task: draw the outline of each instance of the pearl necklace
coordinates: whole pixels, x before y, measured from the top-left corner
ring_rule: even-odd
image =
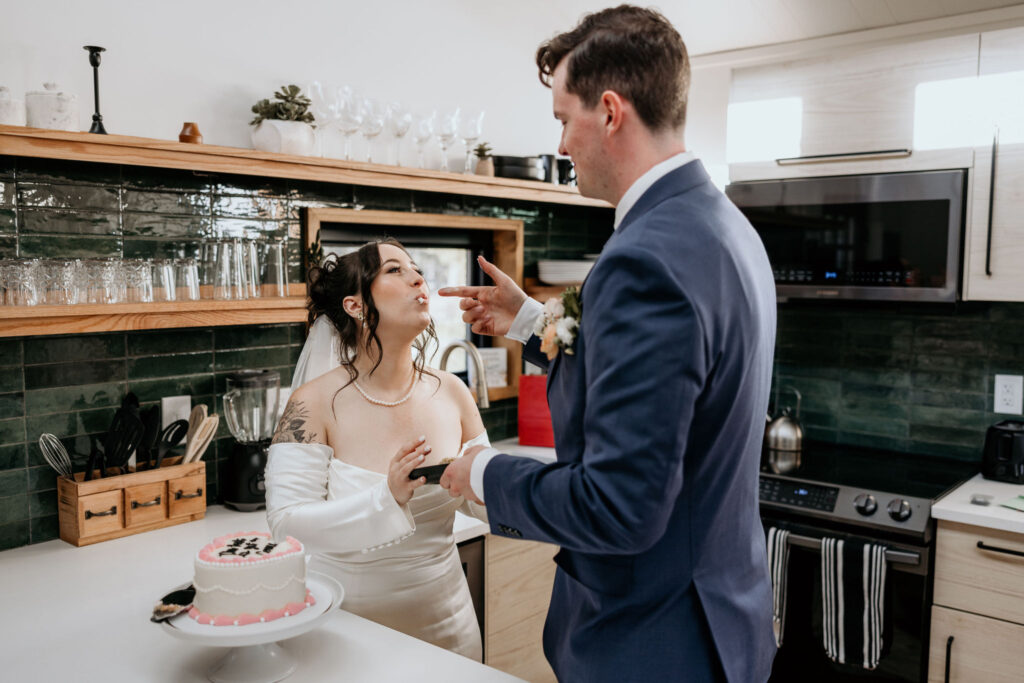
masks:
[[[357,381],[353,380],[354,385],[363,398],[372,404],[387,407],[394,407],[404,403],[410,399],[415,390],[417,381],[415,377],[409,391],[405,396],[395,401],[386,401],[372,397],[361,387]]]

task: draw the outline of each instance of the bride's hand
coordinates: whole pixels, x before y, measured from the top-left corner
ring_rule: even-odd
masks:
[[[426,483],[426,477],[421,477],[415,480],[409,479],[409,475],[414,468],[422,465],[427,453],[431,452],[431,447],[425,444],[425,436],[403,445],[390,462],[388,472],[388,487],[399,506],[404,506],[411,498],[415,490]]]

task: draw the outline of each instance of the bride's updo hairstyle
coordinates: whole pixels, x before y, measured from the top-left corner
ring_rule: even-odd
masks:
[[[319,316],[326,315],[340,334],[340,364],[348,370],[350,383],[358,378],[359,373],[354,364],[357,354],[365,351],[375,362],[371,374],[378,368],[382,360],[383,349],[377,333],[379,314],[372,297],[371,286],[381,269],[379,245],[390,244],[408,253],[404,246],[392,237],[367,242],[357,250],[341,256],[331,252],[321,263],[310,267],[307,280],[309,299],[307,306],[310,325]],[[427,328],[412,344],[416,352],[413,362],[417,379],[424,374],[439,379],[426,368],[427,349],[432,343],[436,349],[438,341],[432,320]],[[365,320],[361,322],[344,311],[343,302],[347,296],[361,296]],[[365,323],[367,333],[365,347],[360,349],[360,330]]]

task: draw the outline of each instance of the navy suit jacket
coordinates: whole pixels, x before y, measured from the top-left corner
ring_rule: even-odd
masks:
[[[713,185],[698,160],[665,174],[639,199],[610,238],[582,288],[582,322],[571,355],[561,352],[548,367],[548,393],[558,462],[547,464],[527,458],[496,454],[484,472],[484,494],[493,534],[558,544],[557,572],[544,633],[544,651],[561,681],[713,680],[720,664],[729,682],[766,681],[776,649],[771,624],[771,589],[758,506],[758,470],[772,369],[776,324],[775,286],[763,244],[745,217]],[[523,353],[532,363],[547,364],[534,336]]]

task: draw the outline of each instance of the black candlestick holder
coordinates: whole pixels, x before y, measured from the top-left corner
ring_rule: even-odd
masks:
[[[92,118],[92,124],[89,132],[99,134],[108,134],[104,127],[100,110],[99,90],[98,81],[98,69],[101,62],[101,53],[106,49],[98,46],[82,46],[85,50],[89,51],[89,62],[93,68],[94,80],[94,89],[95,111]]]

